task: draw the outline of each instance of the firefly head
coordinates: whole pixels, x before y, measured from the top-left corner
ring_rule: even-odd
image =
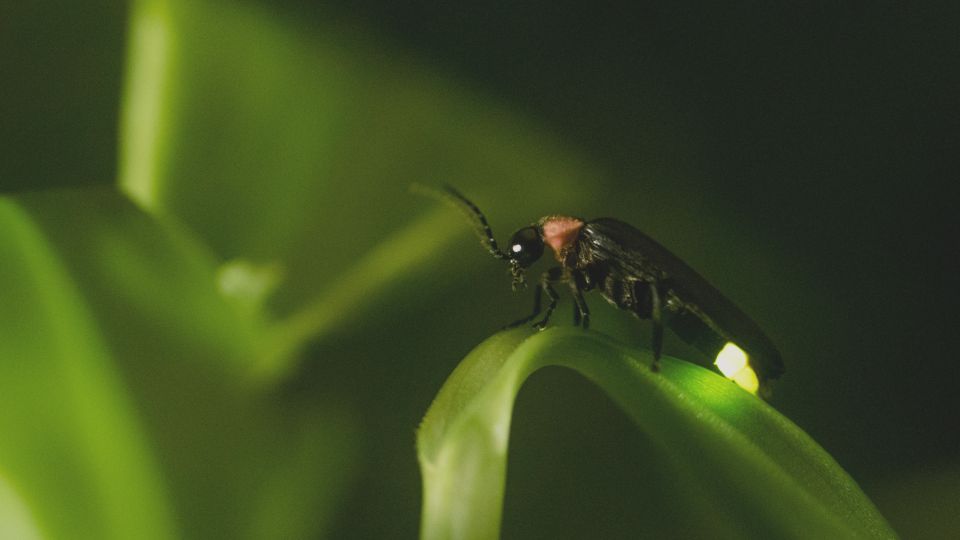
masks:
[[[538,227],[534,226],[530,226],[519,229],[512,237],[510,244],[509,256],[512,263],[520,266],[526,268],[530,266],[540,258],[544,250],[544,244],[541,233]]]
[[[544,250],[544,244],[540,228],[536,226],[528,226],[520,229],[512,236],[508,253],[509,260],[513,277],[513,289],[520,290],[526,287],[524,271],[540,258]]]
[[[454,188],[448,185],[442,190],[436,190],[420,185],[415,185],[411,187],[418,192],[448,202],[464,213],[472,223],[481,243],[491,255],[498,259],[508,261],[513,279],[513,290],[520,290],[526,287],[525,276],[526,269],[539,259],[544,250],[543,228],[538,224],[520,229],[512,237],[509,251],[504,251],[499,248],[485,217],[479,208]]]

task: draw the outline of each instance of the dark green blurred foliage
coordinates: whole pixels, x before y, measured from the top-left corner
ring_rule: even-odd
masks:
[[[37,469],[80,447],[94,458],[71,461],[63,474],[120,498],[125,484],[98,473],[112,458],[147,484],[141,520],[192,538],[280,533],[338,537],[413,537],[418,525],[420,492],[412,431],[448,373],[472,346],[529,308],[527,295],[511,295],[504,271],[480,250],[457,216],[405,192],[409,182],[454,183],[483,206],[499,236],[548,212],[619,216],[661,240],[750,312],[780,345],[788,368],[772,404],[815,438],[861,485],[904,537],[940,537],[960,527],[944,501],[960,499],[960,488],[938,479],[960,463],[960,403],[953,349],[957,280],[948,260],[955,243],[952,189],[957,123],[958,8],[952,4],[853,6],[679,6],[672,2],[580,5],[357,1],[208,2],[3,4],[0,12],[0,188],[6,193],[101,184],[99,188],[5,197],[2,272],[3,400],[26,408],[6,411],[0,479],[20,481],[11,467],[52,439],[59,445]],[[572,531],[630,538],[645,514],[669,515],[677,510],[642,489],[656,480],[647,443],[602,394],[568,372],[545,370],[520,393],[512,438],[503,536],[553,538]],[[162,125],[122,120],[132,109],[129,76],[144,64],[132,46],[128,21],[153,4],[177,37],[160,97]],[[37,516],[88,516],[92,534],[137,527],[110,509],[88,513],[81,488],[37,501]],[[240,260],[272,295],[224,299],[213,286],[223,264]],[[592,299],[597,329],[642,345],[647,328]],[[83,342],[45,364],[26,360],[58,328]],[[52,406],[66,393],[106,395],[79,421]],[[93,424],[118,435],[100,450],[81,435]],[[49,429],[35,430],[21,420],[30,406],[49,413]],[[57,492],[54,479],[31,493]],[[110,185],[138,195],[131,204]],[[154,148],[151,160],[135,151]]]
[[[100,0],[79,3],[65,2],[22,2],[4,0],[0,6],[0,144],[3,150],[0,162],[0,190],[28,190],[48,186],[111,184],[115,178],[118,139],[116,130],[123,73],[124,42],[127,8],[124,2]]]

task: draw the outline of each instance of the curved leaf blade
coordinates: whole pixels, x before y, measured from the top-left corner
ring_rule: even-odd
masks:
[[[11,512],[22,506],[20,524],[36,522],[45,536],[74,538],[88,530],[91,538],[151,538],[135,529],[116,532],[82,522],[117,513],[146,528],[153,523],[137,515],[141,501],[145,511],[170,514],[181,531],[168,533],[160,526],[150,528],[158,537],[200,537],[261,538],[272,535],[303,537],[322,535],[328,528],[353,469],[355,432],[349,408],[331,404],[308,404],[288,398],[281,390],[251,381],[250,373],[270,336],[248,309],[217,292],[216,264],[208,251],[180,226],[144,212],[113,188],[54,190],[22,195],[9,201],[11,220],[0,214],[0,256],[13,262],[0,269],[0,360],[0,489],[7,480]],[[139,442],[111,428],[114,416],[129,417],[133,413],[170,498],[150,501],[155,485],[127,469],[125,455],[137,451]],[[95,471],[111,479],[121,474],[125,496],[107,500],[89,496],[84,483],[102,483]],[[77,467],[60,452],[70,451],[103,464],[105,470],[73,472]],[[67,335],[65,358],[58,363],[48,349],[60,343],[59,334]],[[74,432],[91,427],[97,447],[81,452],[85,438]],[[18,239],[26,226],[32,231],[18,251],[6,249],[7,239]],[[69,397],[81,404],[107,402],[111,407],[102,408],[58,406]],[[86,384],[73,390],[72,378],[107,381],[118,386]],[[72,291],[68,296],[50,275],[62,277]],[[90,416],[81,423],[74,418],[87,408]],[[32,315],[43,307],[50,321]],[[96,346],[87,358],[85,342]],[[41,264],[24,265],[42,256]],[[54,440],[53,451],[43,444]]]
[[[110,363],[110,353],[74,281],[30,214],[11,199],[1,198],[0,207],[0,339],[0,472],[32,515],[42,535],[57,538],[173,538],[177,536],[168,497],[157,460],[149,445],[132,399]]]
[[[449,378],[429,410],[418,432],[418,451],[423,477],[424,496],[421,538],[498,538],[504,487],[505,464],[513,402],[524,380],[541,367],[557,365],[575,369],[602,388],[646,434],[669,451],[673,463],[681,472],[672,488],[703,493],[709,509],[733,525],[728,536],[755,537],[894,538],[895,534],[851,478],[813,440],[768,405],[734,386],[722,377],[693,364],[665,357],[661,374],[650,372],[650,354],[630,349],[600,335],[567,328],[557,328],[531,336],[524,329],[497,334],[473,350]],[[702,531],[711,537],[724,536],[714,529]]]

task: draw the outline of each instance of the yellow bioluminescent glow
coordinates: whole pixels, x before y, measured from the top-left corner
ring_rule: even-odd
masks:
[[[741,387],[750,392],[756,394],[759,388],[759,382],[755,372],[748,364],[748,356],[746,352],[738,346],[731,342],[727,342],[716,357],[715,364],[724,376],[732,380]]]
[[[747,366],[748,360],[746,352],[732,342],[727,342],[716,357],[715,364],[724,376],[732,379],[740,371]]]
[[[742,388],[753,394],[757,394],[759,387],[759,381],[753,369],[749,367],[745,367],[732,377],[733,381]]]

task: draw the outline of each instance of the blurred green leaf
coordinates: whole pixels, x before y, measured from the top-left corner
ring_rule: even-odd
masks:
[[[364,317],[388,289],[397,289],[402,277],[434,271],[434,254],[469,230],[456,213],[439,210],[424,215],[419,209],[431,203],[407,192],[411,181],[476,185],[510,194],[507,208],[519,208],[534,196],[553,209],[582,195],[581,181],[592,175],[571,151],[560,149],[553,134],[527,126],[497,104],[471,94],[394,49],[378,43],[349,25],[321,24],[312,28],[256,4],[211,1],[139,0],[132,9],[121,139],[121,188],[146,211],[182,222],[208,246],[217,260],[274,268],[281,277],[264,306],[267,318],[278,318],[272,350],[259,369],[268,381],[290,372],[293,357],[306,342]],[[539,189],[547,181],[554,190]]]
[[[280,308],[301,307],[303,287],[320,290],[354,260],[409,221],[422,201],[406,192],[412,181],[500,187],[515,208],[536,194],[547,204],[574,200],[581,192],[577,182],[590,174],[572,152],[558,148],[555,135],[523,124],[500,105],[470,93],[415,62],[402,51],[378,43],[349,25],[321,24],[307,28],[296,21],[252,4],[209,1],[139,0],[132,11],[128,68],[121,138],[121,187],[149,211],[175,216],[196,232],[218,257],[284,262],[287,281]],[[426,245],[442,243],[443,233],[424,238]],[[548,181],[556,190],[544,194],[536,184]]]
[[[555,328],[531,336],[526,328],[497,334],[471,352],[448,379],[424,418],[417,436],[424,490],[421,538],[498,538],[502,510],[506,456],[513,404],[517,392],[531,373],[544,366],[559,365],[579,371],[611,396],[645,433],[665,449],[669,464],[650,463],[675,467],[679,474],[666,485],[643,485],[636,488],[660,492],[665,504],[685,504],[696,536],[716,538],[895,538],[895,534],[851,478],[808,436],[764,402],[743,391],[719,375],[692,364],[665,357],[660,374],[650,371],[651,355],[621,346],[608,338],[570,328]],[[654,513],[657,508],[637,509]]]
[[[47,192],[3,201],[2,260],[15,262],[0,270],[1,405],[0,519],[38,536],[138,537],[142,527],[160,537],[307,537],[325,534],[356,467],[366,467],[352,504],[370,507],[345,518],[345,531],[374,514],[384,523],[359,530],[402,530],[408,510],[393,503],[411,491],[412,455],[407,432],[428,384],[443,345],[386,326],[399,318],[419,321],[425,312],[452,330],[449,291],[465,304],[483,295],[484,285],[454,288],[449,278],[477,259],[439,256],[443,247],[468,229],[452,211],[418,212],[425,202],[405,194],[409,182],[454,183],[473,196],[498,193],[488,211],[497,231],[553,211],[579,212],[601,195],[674,231],[676,202],[699,196],[704,208],[715,205],[710,193],[684,187],[660,168],[615,168],[618,175],[645,183],[633,198],[606,184],[548,129],[531,128],[517,111],[460,88],[389,44],[377,43],[335,16],[312,27],[260,3],[213,0],[136,0],[131,5],[126,84],[122,107],[119,186],[138,206],[109,190]],[[806,436],[755,401],[743,402],[726,381],[695,388],[699,372],[671,363],[660,380],[634,369],[634,353],[597,339],[553,333],[566,348],[516,333],[500,342],[453,394],[464,400],[428,418],[421,433],[421,459],[433,468],[425,533],[482,521],[472,532],[496,536],[503,490],[503,463],[512,399],[525,375],[554,356],[599,381],[675,460],[678,481],[654,487],[691,510],[690,528],[728,536],[777,534],[805,532],[890,531],[851,481]],[[478,479],[475,506],[455,508],[461,499],[436,495],[463,477],[449,476],[445,459],[480,459],[479,468],[496,473]],[[360,386],[368,393],[354,400],[295,396],[320,378],[348,396]],[[376,361],[385,343],[398,360],[423,360],[396,378]],[[294,359],[311,339],[322,342],[311,372],[295,370]],[[503,392],[486,403],[489,414],[468,415],[487,382]],[[696,238],[723,237],[723,228],[698,216]],[[371,353],[349,340],[329,339],[347,326],[363,336]],[[358,465],[359,424],[370,448]],[[379,417],[358,419],[353,407],[366,407]],[[414,295],[427,298],[412,310],[400,311]],[[645,384],[646,401],[634,402],[630,393]],[[695,453],[702,448],[716,452],[700,464]],[[644,161],[661,152],[644,143]],[[420,294],[428,281],[434,296]]]
[[[265,531],[312,537],[325,531],[339,492],[350,472],[353,425],[349,411],[342,407],[295,404],[250,378],[268,335],[258,320],[218,292],[216,266],[212,256],[180,227],[144,213],[113,189],[98,189],[50,191],[4,200],[6,225],[0,237],[17,249],[5,247],[3,285],[3,357],[18,360],[3,362],[3,412],[10,412],[2,456],[3,472],[44,530],[90,531],[90,538],[193,537],[262,538]],[[99,519],[106,523],[83,526],[85,522]],[[76,537],[71,531],[53,537]],[[85,469],[66,475],[88,461]]]
[[[105,342],[76,281],[71,276],[55,246],[51,245],[29,210],[10,198],[0,198],[0,321],[0,481],[6,481],[22,499],[43,535],[56,538],[173,538],[178,536],[167,488],[161,476],[158,456],[152,451],[132,397],[115,370],[109,344]]]

